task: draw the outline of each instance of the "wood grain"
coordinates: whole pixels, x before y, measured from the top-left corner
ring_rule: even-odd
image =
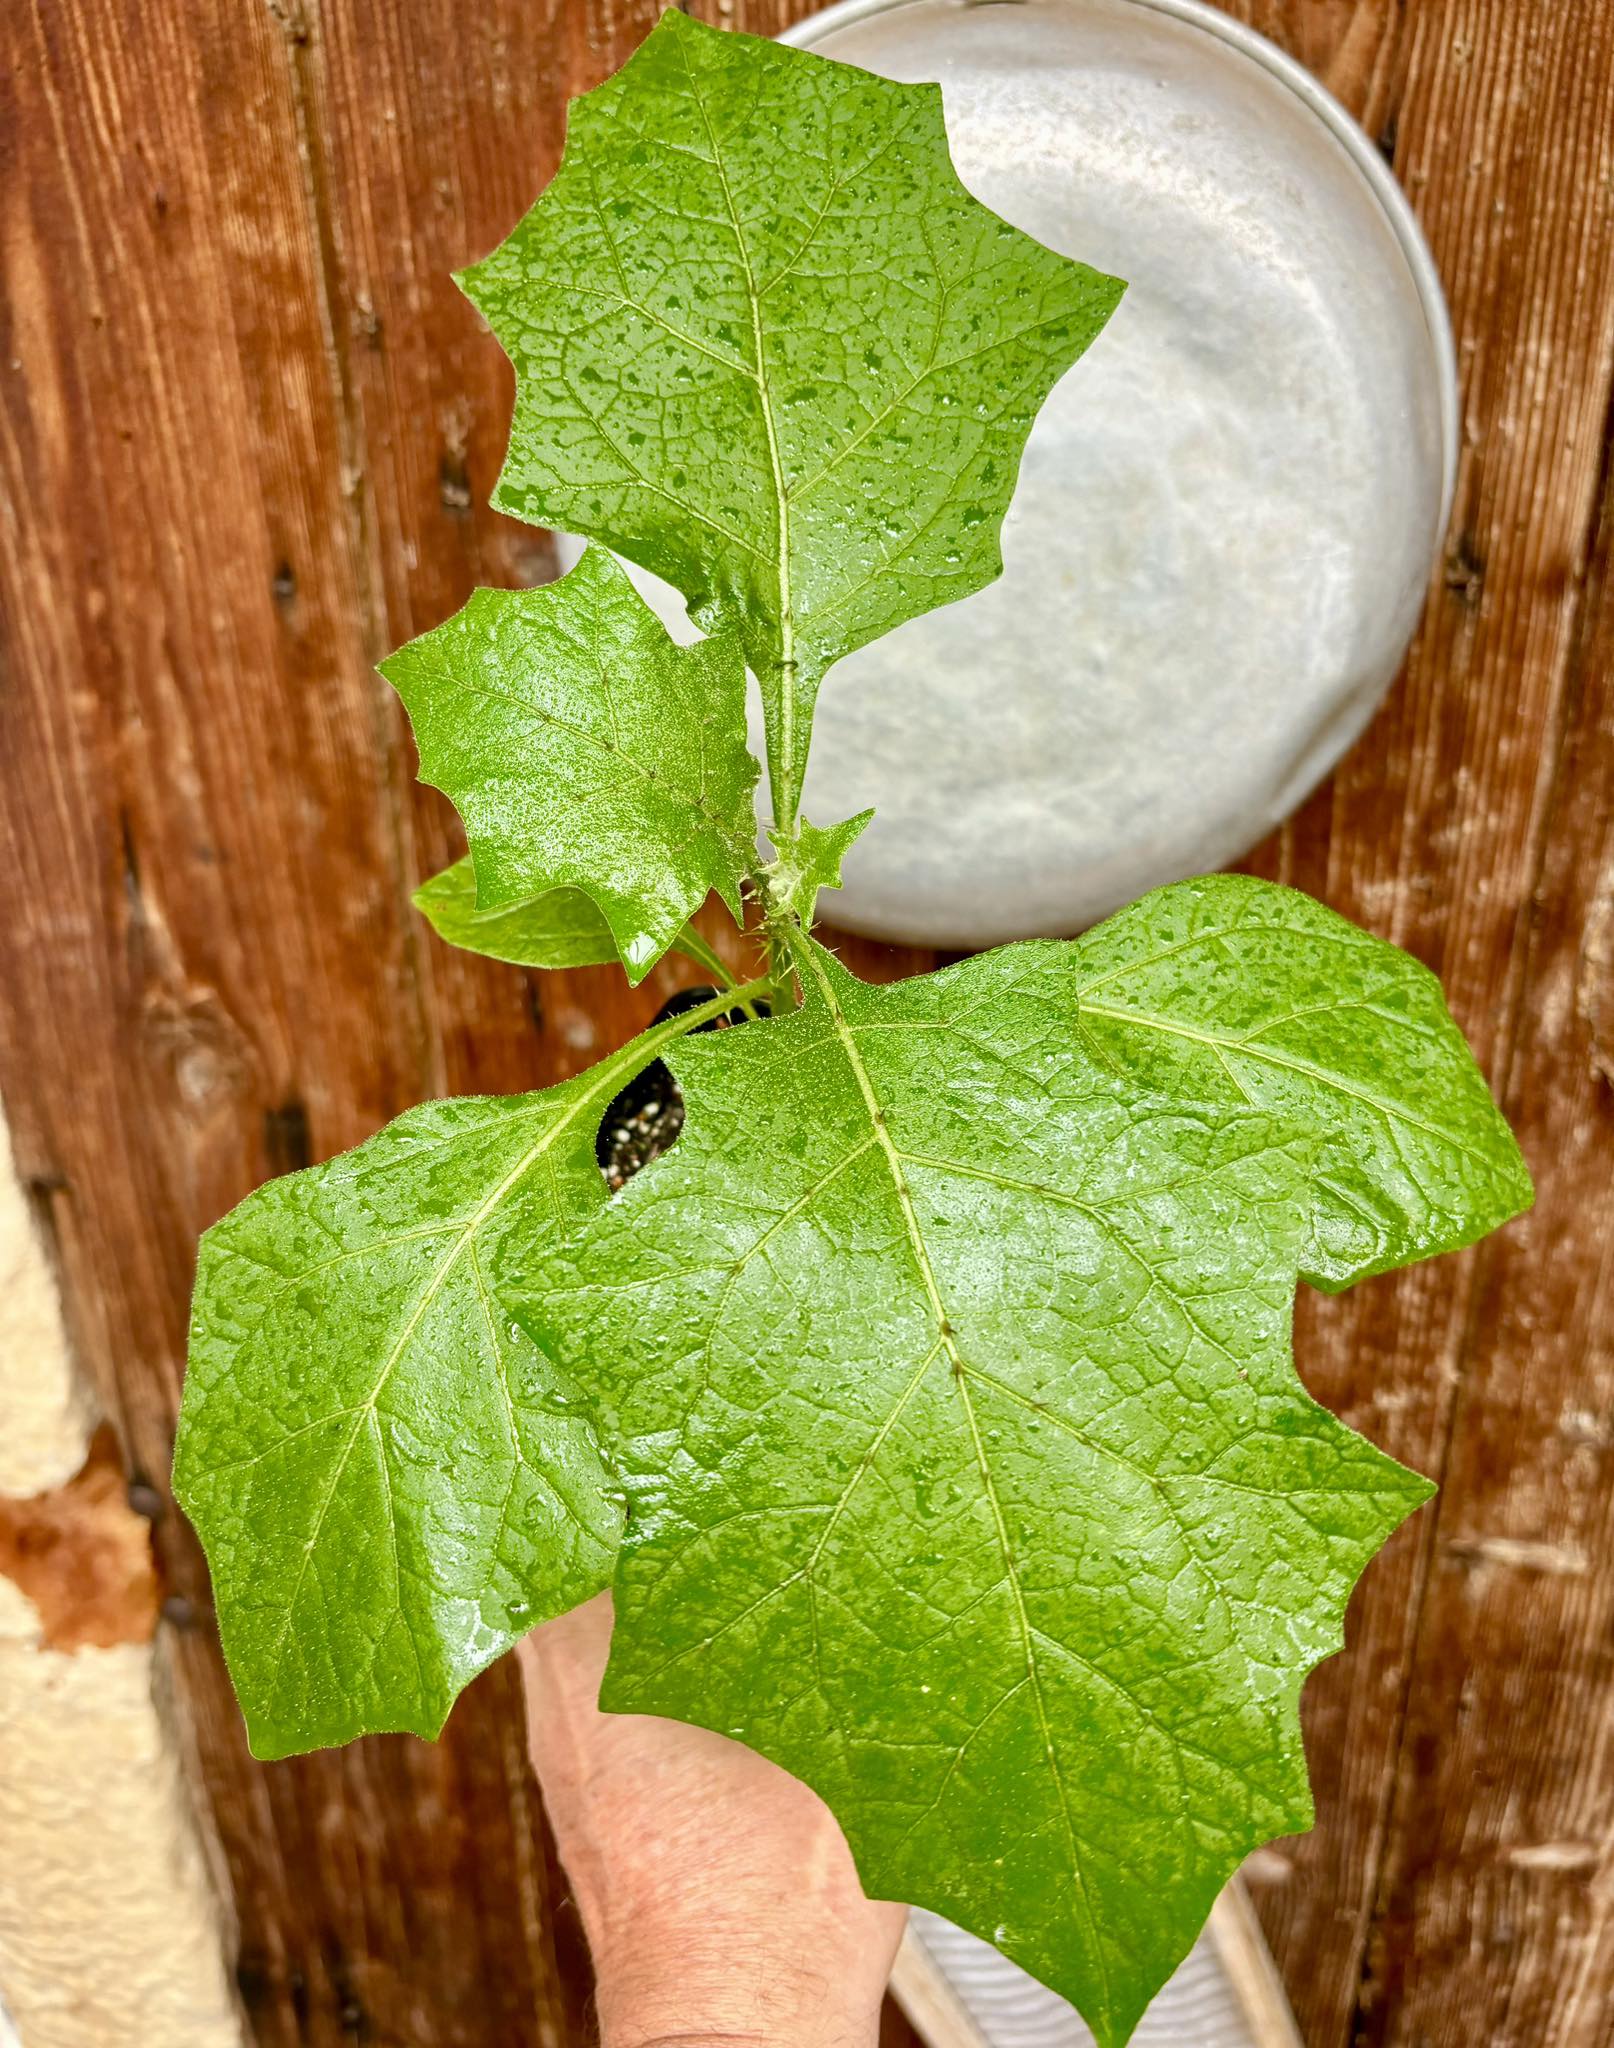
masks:
[[[1483,1257],[1458,1367],[1445,1489],[1425,1536],[1430,1549],[1363,2008],[1362,2040],[1418,2040],[1440,2048],[1474,2040],[1606,2043],[1614,2039],[1614,1092],[1614,477],[1604,474],[1600,538],[1568,657],[1564,731],[1542,821],[1543,862],[1521,938],[1516,1011],[1505,1101],[1540,1184],[1536,1210]]]
[[[196,1233],[266,1175],[342,1149],[421,1096],[535,1085],[577,1069],[638,1027],[676,976],[631,994],[608,972],[529,978],[443,949],[407,912],[408,887],[459,849],[445,806],[413,783],[408,735],[372,661],[455,608],[475,583],[529,584],[553,573],[546,538],[487,509],[510,411],[508,371],[448,275],[507,231],[559,160],[565,99],[619,64],[654,19],[652,0],[272,0],[254,7],[20,0],[0,14],[0,510],[0,845],[12,880],[0,929],[0,1082],[22,1170],[54,1235],[76,1341],[140,1476],[166,1484]],[[1309,889],[1429,961],[1515,1112],[1544,1187],[1536,1218],[1489,1248],[1301,1310],[1298,1355],[1315,1392],[1447,1488],[1367,1576],[1346,1651],[1312,1681],[1306,1709],[1320,1826],[1259,1859],[1253,1877],[1309,2045],[1488,2043],[1608,2048],[1611,1941],[1608,1488],[1614,1434],[1608,1319],[1614,984],[1608,527],[1593,563],[1614,370],[1614,21],[1592,0],[1247,0],[1235,10],[1323,75],[1395,159],[1446,276],[1461,353],[1466,425],[1454,538],[1403,681],[1343,770],[1251,864]],[[258,2041],[461,2048],[588,2038],[587,1962],[527,1779],[513,1678],[495,1670],[468,1693],[439,1748],[391,1738],[299,1764],[253,1765],[218,1661],[199,1554],[175,1514],[158,1524],[172,1654],[241,1921],[243,1990]],[[804,6],[713,3],[706,17],[771,33]],[[912,972],[935,956],[847,943],[861,973]]]
[[[76,1336],[139,1473],[166,1483],[196,1232],[266,1174],[343,1147],[435,1086],[438,1062],[423,995],[369,652],[363,558],[358,554],[305,116],[284,30],[265,12],[44,8],[7,9],[5,408],[5,853],[15,888],[6,936],[3,1084],[22,1169],[55,1231]],[[553,1930],[557,1883],[535,1831],[505,1675],[487,1680],[441,1751],[397,1741],[267,1770],[250,1763],[218,1660],[199,1557],[172,1513],[160,1525],[176,1660],[241,1918],[241,1984],[262,2040],[467,2043],[520,2036],[540,2009],[554,2041],[577,2038],[587,1983],[561,1980]]]
[[[1518,1087],[1538,1057],[1521,979],[1585,596],[1587,543],[1607,448],[1614,320],[1613,23],[1597,5],[1547,10],[1474,4],[1407,9],[1395,50],[1376,43],[1371,78],[1336,78],[1353,102],[1377,88],[1394,96],[1365,111],[1376,133],[1394,132],[1396,167],[1416,205],[1447,287],[1459,352],[1465,434],[1447,561],[1402,680],[1364,742],[1255,865],[1307,889],[1428,961],[1444,979],[1453,1008],[1494,1079]],[[1435,2038],[1368,1969],[1388,1939],[1375,1914],[1392,1804],[1420,1763],[1406,1747],[1414,1641],[1447,1502],[1413,1520],[1369,1573],[1352,1611],[1348,1650],[1307,1688],[1306,1718],[1321,1821],[1311,1837],[1260,1861],[1270,1880],[1256,1891],[1309,2044],[1345,2044],[1370,2022],[1378,2038],[1410,2043]],[[1398,1457],[1450,1485],[1462,1485],[1449,1460],[1459,1389],[1497,1344],[1481,1284],[1499,1248],[1490,1247],[1364,1287],[1341,1301],[1302,1298],[1296,1354],[1314,1392]],[[1595,1230],[1583,1223],[1566,1240],[1564,1287],[1582,1286],[1601,1255]],[[1441,1982],[1453,2030],[1474,2023],[1462,1957],[1449,1953]],[[1499,2031],[1492,2040],[1605,2042],[1588,2017],[1560,2035]],[[1431,1874],[1460,1921],[1466,1876],[1454,1858]],[[1425,1929],[1401,1919],[1395,1944],[1405,1961]],[[1566,1111],[1542,1075],[1550,1128]],[[1527,1604],[1533,1589],[1521,1575],[1512,1598]]]

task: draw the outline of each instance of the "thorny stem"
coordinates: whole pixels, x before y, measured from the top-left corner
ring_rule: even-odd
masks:
[[[797,1007],[792,940],[812,921],[813,913],[810,907],[804,922],[788,907],[788,898],[778,885],[778,871],[794,869],[793,855],[799,844],[799,829],[793,821],[787,828],[776,822],[767,833],[776,855],[769,871],[753,875],[752,882],[764,911],[771,991],[770,1000],[774,1014],[781,1014]]]
[[[794,970],[789,934],[790,919],[770,916],[767,931],[769,963],[769,1001],[774,1014],[781,1014],[795,1007]]]

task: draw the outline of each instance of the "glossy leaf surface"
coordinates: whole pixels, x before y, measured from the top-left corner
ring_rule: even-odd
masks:
[[[455,617],[400,649],[381,666],[408,708],[421,759],[421,777],[452,798],[467,830],[481,911],[500,910],[563,886],[581,891],[595,903],[633,982],[642,979],[712,889],[740,916],[740,884],[755,859],[754,787],[759,772],[745,745],[743,662],[737,642],[718,638],[679,648],[604,549],[590,549],[568,576],[545,588],[522,591],[478,590]]]
[[[1120,2042],[1196,1934],[1217,1890],[1252,1845],[1311,1821],[1296,1701],[1306,1671],[1338,1646],[1350,1587],[1387,1534],[1431,1490],[1309,1399],[1290,1360],[1291,1297],[1309,1246],[1325,1143],[1310,1120],[1237,1098],[1182,1065],[1143,1085],[1086,1038],[1082,990],[1114,963],[1106,927],[1084,943],[1016,946],[888,989],[858,984],[811,940],[798,947],[806,1001],[797,1015],[673,1052],[689,1115],[681,1142],[508,1299],[584,1390],[630,1497],[607,1706],[682,1717],[738,1736],[815,1785],[847,1828],[868,1891],[928,1905],[983,1934],[1079,2005],[1102,2042]],[[1344,951],[1335,995],[1349,1031],[1362,963]]]
[[[412,900],[446,944],[528,969],[555,970],[620,962],[611,930],[590,898],[577,889],[561,888],[544,891],[489,912],[477,909],[474,866],[468,855],[423,883]],[[686,926],[674,937],[671,948],[712,972],[717,955],[692,927]]]
[[[409,1112],[352,1152],[257,1190],[202,1239],[174,1485],[207,1550],[223,1642],[256,1755],[272,1758],[387,1729],[434,1735],[462,1686],[537,1621],[586,1599],[610,1579],[620,1517],[614,1491],[565,1380],[495,1305],[490,1276],[495,1260],[537,1258],[606,1202],[593,1136],[609,1097],[688,1025],[686,1018],[647,1033],[584,1075],[535,1095],[433,1102]]]
[[[1448,1010],[1437,978],[1403,950],[1387,945],[1302,893],[1224,874],[1160,889],[1111,918],[1084,941],[1080,1011],[1084,1033],[1094,1052],[1145,1088],[1261,1107],[1291,1120],[1317,1139],[1313,1224],[1302,1268],[1304,1277],[1327,1290],[1471,1242],[1530,1205],[1533,1190],[1523,1160]]]
[[[590,897],[573,888],[557,888],[539,892],[492,910],[478,910],[474,868],[469,854],[420,886],[412,900],[445,943],[511,964],[538,969],[561,969],[618,962],[618,954],[612,932]]]
[[[1031,421],[1048,390],[1098,333],[1122,293],[1119,282],[1052,253],[978,204],[958,181],[948,154],[938,87],[897,84],[806,53],[709,28],[672,10],[620,72],[571,107],[564,160],[548,190],[507,241],[461,280],[516,364],[519,392],[510,448],[495,500],[506,511],[593,537],[672,581],[704,629],[734,629],[763,688],[776,816],[794,818],[818,682],[832,662],[912,616],[976,590],[1000,573],[999,532]]]

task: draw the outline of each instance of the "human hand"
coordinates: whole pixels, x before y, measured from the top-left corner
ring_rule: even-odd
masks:
[[[609,1594],[539,1628],[517,1648],[526,1692],[529,1749],[594,1957],[602,2048],[740,2048],[874,2048],[882,1996],[905,1922],[906,1907],[865,1899],[840,1825],[815,1793],[771,1762],[727,1737],[659,1717],[601,1714],[596,1703],[613,1624]]]

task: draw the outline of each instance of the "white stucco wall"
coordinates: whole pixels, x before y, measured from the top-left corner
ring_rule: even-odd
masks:
[[[24,1193],[14,1171],[8,1130],[0,1116],[0,1495],[27,1496],[63,1483],[79,1469],[93,1421],[93,1405],[73,1369],[63,1337],[60,1310],[53,1279],[32,1226]]]
[[[46,1647],[42,1614],[22,1588],[0,1572],[0,2048],[242,2048],[243,2031],[226,1962],[225,1915],[208,1877],[169,1719],[161,1709],[151,1641],[136,1640],[68,1650]],[[83,1466],[95,1415],[67,1352],[52,1275],[34,1231],[0,1122],[0,1496],[45,1504]]]

